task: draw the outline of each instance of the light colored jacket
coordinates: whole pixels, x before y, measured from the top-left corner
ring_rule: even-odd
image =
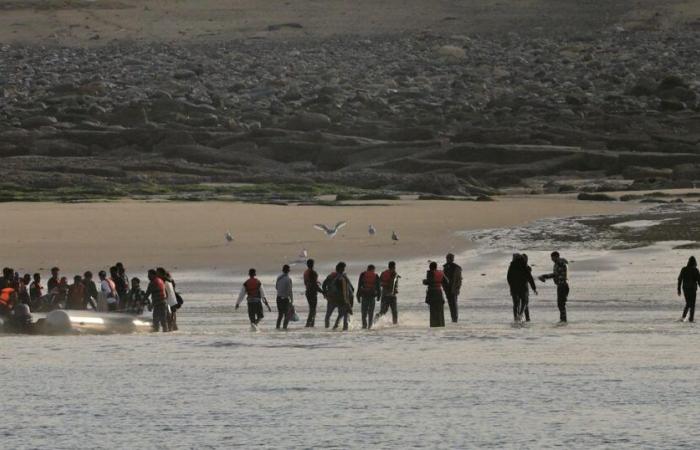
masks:
[[[286,298],[293,302],[293,285],[292,280],[287,273],[283,273],[276,279],[276,286],[277,296],[281,298]]]

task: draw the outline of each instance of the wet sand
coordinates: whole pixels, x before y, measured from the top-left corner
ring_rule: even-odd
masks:
[[[540,196],[536,197],[505,197],[493,202],[413,201],[378,202],[370,206],[283,206],[217,202],[196,203],[142,202],[129,201],[108,203],[63,204],[51,203],[9,203],[3,205],[3,220],[0,224],[0,246],[3,250],[3,265],[13,265],[19,272],[44,271],[56,264],[68,273],[105,268],[117,261],[123,261],[133,273],[159,264],[176,270],[244,270],[253,265],[263,271],[275,271],[280,264],[294,260],[302,249],[308,249],[310,256],[319,260],[378,261],[424,257],[465,250],[471,244],[457,233],[466,230],[522,225],[540,218],[616,213],[640,209],[640,204],[581,202],[565,196]],[[334,224],[346,220],[349,224],[332,240],[313,228],[314,223]],[[228,244],[223,237],[228,229],[233,233],[235,241]],[[377,229],[377,236],[369,237],[367,229],[371,222]],[[391,231],[396,230],[400,240],[392,243]]]

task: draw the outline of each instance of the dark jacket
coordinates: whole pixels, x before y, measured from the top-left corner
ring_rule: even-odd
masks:
[[[462,268],[454,262],[452,263],[447,263],[443,265],[443,271],[448,281],[443,284],[445,288],[445,292],[452,295],[459,296],[462,284]]]
[[[507,279],[511,292],[520,292],[527,291],[528,285],[529,284],[533,291],[536,291],[536,286],[531,273],[531,268],[521,259],[516,259],[510,263],[507,275]]]
[[[698,285],[700,285],[700,272],[697,267],[690,266],[686,266],[681,269],[678,279],[678,290],[690,291],[691,292],[697,291]]]

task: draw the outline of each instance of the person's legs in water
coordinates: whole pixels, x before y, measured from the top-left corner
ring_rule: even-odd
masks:
[[[567,322],[567,316],[566,305],[568,297],[569,291],[569,287],[567,283],[564,283],[557,286],[557,305],[560,312],[560,322]]]
[[[248,302],[247,307],[248,305],[248,314],[251,324],[257,325],[264,316],[263,315],[262,302]]]
[[[375,315],[374,319],[375,323],[379,318],[383,316],[387,313],[390,308],[392,315],[392,320],[393,324],[397,324],[398,320],[398,317],[396,305],[396,297],[386,296],[381,299],[380,305],[380,309],[379,313]]]
[[[340,305],[339,307],[338,305],[338,316],[336,320],[333,328],[334,330],[338,328],[340,323],[341,319],[343,320],[343,331],[349,330],[348,329],[348,307],[344,305]]]
[[[374,297],[361,297],[361,303],[363,328],[369,329],[373,326],[375,303],[376,301]]]
[[[307,293],[306,296],[309,307],[309,311],[307,320],[306,327],[315,327],[315,320],[317,304],[317,294],[315,293],[313,294]]]
[[[333,313],[337,307],[334,303],[328,302],[325,317],[325,329],[330,328],[330,320],[332,316]]]
[[[446,297],[450,312],[451,319],[453,323],[458,323],[458,297],[453,294],[446,294]]]
[[[287,315],[290,303],[289,299],[285,298],[277,297],[277,302],[278,316],[276,326],[277,329],[279,329],[282,324],[286,330],[288,323]]]
[[[153,306],[153,330],[157,332],[160,328],[164,332],[169,331],[168,327],[166,306],[164,303],[160,303]]]
[[[399,324],[398,323],[398,312],[397,301],[397,297],[392,297],[390,298],[389,307],[391,308],[392,318],[392,323],[395,325]]]
[[[437,302],[433,302],[435,303],[430,303],[429,307],[430,311],[430,327],[445,327],[444,308],[444,304]]]
[[[684,290],[684,296],[686,300],[686,306],[684,312],[683,318],[685,318],[687,313],[689,322],[694,322],[694,313],[696,300],[697,292],[693,290]]]
[[[520,319],[520,313],[521,309],[520,300],[520,294],[516,291],[511,291],[511,295],[513,304],[513,308],[514,322],[518,322]]]
[[[526,287],[526,289],[523,293],[521,300],[522,304],[522,314],[524,314],[526,322],[530,322],[529,303],[529,292]]]

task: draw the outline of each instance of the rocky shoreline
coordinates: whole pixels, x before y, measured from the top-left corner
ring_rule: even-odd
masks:
[[[0,158],[4,168],[0,196],[4,200],[117,198],[134,196],[203,199],[228,197],[260,200],[311,201],[330,193],[351,198],[372,198],[411,193],[474,198],[516,190],[524,192],[596,192],[694,187],[700,176],[700,32],[686,29],[675,32],[629,32],[618,28],[594,36],[530,38],[514,34],[489,39],[472,36],[443,36],[431,33],[365,38],[349,36],[318,40],[275,42],[252,40],[199,44],[163,44],[113,43],[91,48],[7,45],[0,46]]]

